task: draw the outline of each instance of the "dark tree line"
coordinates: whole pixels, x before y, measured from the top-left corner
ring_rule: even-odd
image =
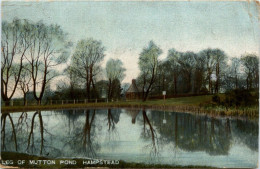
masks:
[[[162,95],[162,91],[167,91],[168,95],[195,94],[212,94],[223,93],[235,89],[258,90],[259,84],[258,85],[259,77],[259,59],[257,55],[249,54],[244,55],[239,58],[231,58],[230,61],[224,51],[217,49],[211,49],[209,48],[196,53],[188,51],[189,52],[180,52],[173,49],[169,49],[167,58],[163,60],[153,59],[156,68],[151,67],[146,59],[144,62],[144,66],[140,64],[142,60],[141,55],[139,64],[141,68],[141,72],[138,78],[138,84],[144,88],[143,92],[149,91],[151,95]],[[156,52],[152,53],[147,52],[147,48],[143,50],[146,51],[146,56],[151,59],[156,55]],[[147,72],[151,73],[144,78],[143,73],[147,73]],[[144,96],[142,100],[147,100]],[[145,70],[143,69],[149,69],[149,71]]]

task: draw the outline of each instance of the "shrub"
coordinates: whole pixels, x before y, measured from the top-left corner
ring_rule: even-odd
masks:
[[[219,104],[220,102],[220,97],[216,94],[215,93],[212,97],[212,102]]]
[[[249,90],[241,89],[236,89],[228,92],[227,91],[225,95],[224,104],[225,104],[229,106],[247,106],[256,105],[257,103],[258,97],[257,99],[257,94],[253,96]]]

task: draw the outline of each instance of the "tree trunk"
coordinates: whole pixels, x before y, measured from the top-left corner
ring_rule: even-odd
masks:
[[[26,93],[23,93],[24,97],[23,95],[23,102],[24,104],[22,105],[26,106]]]
[[[235,88],[238,89],[238,79],[236,74],[235,81]]]
[[[41,139],[41,143],[40,154],[41,156],[43,151],[44,145],[44,129],[42,116],[40,111],[38,114],[40,123],[40,127]]]
[[[93,78],[91,80],[92,87],[96,98],[97,98],[98,94],[96,90]]]
[[[5,106],[10,106],[10,99],[3,99],[5,103]]]
[[[174,93],[176,96],[177,92],[177,77],[178,76],[174,75]]]
[[[249,83],[248,76],[246,80],[247,86],[247,90],[249,90]]]
[[[86,87],[86,91],[88,100],[90,100],[90,84],[91,83],[87,82]]]
[[[219,75],[220,71],[219,68],[220,70],[219,66],[219,62],[216,67],[216,80],[215,89],[215,93],[219,93]]]
[[[208,76],[209,84],[209,88],[208,86],[210,95],[212,93],[211,90],[212,85],[211,87],[212,84],[211,83],[210,75]]]
[[[189,73],[188,77],[187,90],[188,94],[191,90],[191,75]]]
[[[108,88],[107,98],[110,100],[111,98],[111,90],[112,84],[111,79],[109,79]]]

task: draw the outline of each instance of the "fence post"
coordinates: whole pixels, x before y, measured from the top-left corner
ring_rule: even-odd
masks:
[[[86,104],[86,99],[84,99],[84,103]]]
[[[97,104],[97,99],[95,101]]]

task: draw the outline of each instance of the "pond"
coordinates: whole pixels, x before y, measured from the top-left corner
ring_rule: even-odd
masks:
[[[39,111],[31,112],[12,113],[2,116],[2,141],[1,150],[7,152],[20,152],[52,158],[59,158],[63,157],[70,158],[93,158],[113,160],[123,160],[127,162],[154,164],[162,164],[187,166],[188,165],[220,167],[257,167],[258,159],[258,121],[237,118],[225,117],[214,117],[203,115],[185,113],[167,112],[152,110],[112,109],[75,109],[73,110]]]

